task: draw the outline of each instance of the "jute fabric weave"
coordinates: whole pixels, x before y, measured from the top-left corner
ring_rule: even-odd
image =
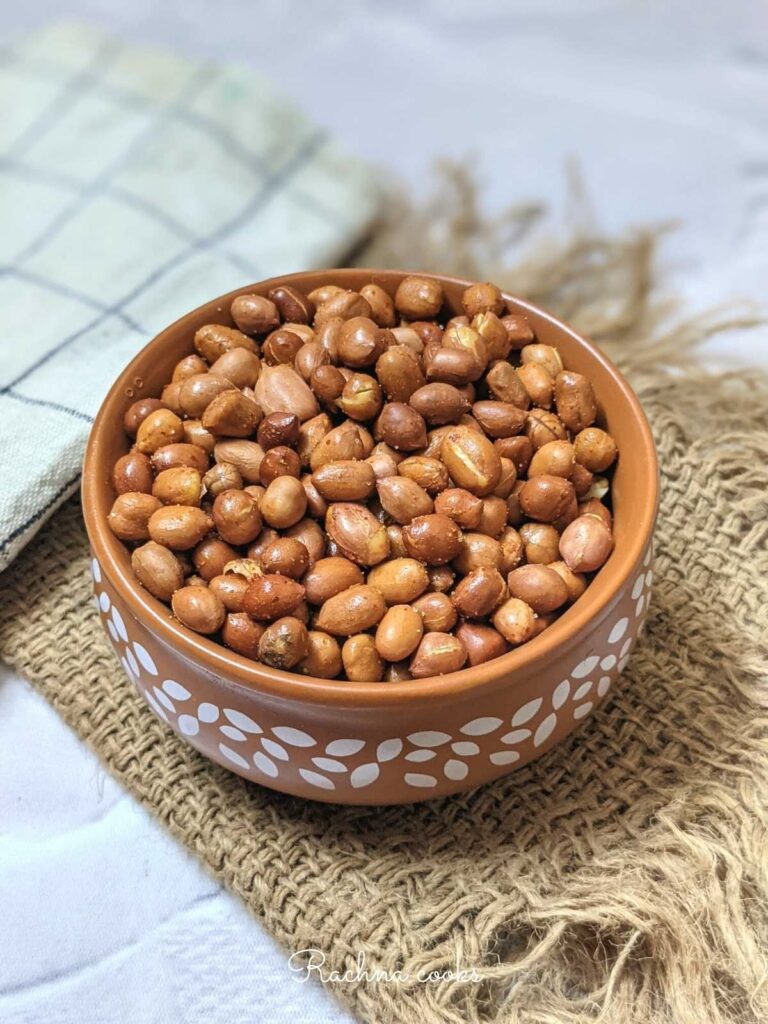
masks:
[[[76,501],[70,501],[1,578],[0,653],[45,696],[123,784],[268,926],[289,951],[314,947],[325,952],[328,968],[353,969],[361,952],[369,969],[404,970],[409,980],[337,985],[337,992],[365,1022],[421,1024],[562,1024],[603,1021],[613,1024],[743,1024],[768,1020],[768,838],[766,831],[768,784],[768,377],[757,373],[706,374],[691,344],[711,329],[702,323],[652,337],[648,291],[651,243],[644,235],[617,245],[583,236],[505,280],[590,332],[625,366],[650,417],[660,452],[663,491],[655,561],[655,591],[646,631],[611,699],[571,738],[536,763],[467,795],[406,808],[348,809],[299,801],[259,788],[204,760],[153,716],[122,673],[102,634],[90,594],[85,538]],[[418,972],[455,968],[475,968],[480,981],[423,983]],[[500,279],[492,260],[478,261],[469,244],[455,270]],[[385,251],[393,236],[383,232],[375,258]],[[450,229],[473,235],[465,222]],[[413,249],[412,264],[429,257]]]

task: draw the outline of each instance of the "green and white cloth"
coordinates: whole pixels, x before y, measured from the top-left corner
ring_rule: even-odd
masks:
[[[0,460],[5,476],[0,495],[0,569],[7,564],[79,482],[81,459],[92,419],[113,379],[136,351],[176,317],[219,293],[278,273],[337,263],[356,243],[376,216],[378,198],[370,173],[252,70],[191,60],[121,42],[92,27],[67,24],[50,27],[0,51]]]

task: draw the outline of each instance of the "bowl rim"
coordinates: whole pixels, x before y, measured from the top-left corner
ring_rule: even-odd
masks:
[[[615,549],[605,567],[582,595],[561,617],[531,641],[493,660],[446,675],[383,683],[324,679],[271,668],[235,653],[217,642],[188,630],[173,619],[167,607],[146,591],[120,563],[119,556],[125,545],[109,530],[106,517],[98,514],[95,496],[106,481],[111,481],[111,465],[105,465],[106,438],[120,419],[113,410],[137,375],[135,365],[145,358],[148,348],[161,348],[167,338],[209,306],[227,307],[235,297],[256,289],[262,294],[281,283],[300,287],[307,278],[327,277],[331,284],[335,275],[358,276],[361,283],[413,273],[463,288],[474,282],[450,275],[394,269],[364,268],[335,268],[284,274],[236,288],[191,310],[163,329],[140,349],[111,386],[98,411],[87,442],[82,479],[82,506],[90,544],[110,584],[130,606],[134,616],[178,654],[232,685],[280,699],[336,706],[373,706],[430,703],[436,698],[459,698],[509,681],[519,671],[532,672],[558,649],[565,653],[576,644],[586,624],[609,611],[642,558],[653,531],[659,502],[659,474],[656,450],[649,423],[637,396],[613,362],[589,340],[546,311],[503,290],[504,299],[564,332],[589,352],[611,378],[637,424],[641,450],[635,453],[638,471],[644,471],[644,492],[647,496],[639,527],[622,550]]]

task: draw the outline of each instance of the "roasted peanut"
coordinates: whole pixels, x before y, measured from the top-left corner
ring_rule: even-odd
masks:
[[[587,583],[586,577],[583,574],[575,572],[563,561],[558,560],[550,563],[549,568],[558,574],[563,580],[567,589],[569,601],[574,601],[583,594],[586,589]]]
[[[422,678],[435,675],[441,675],[457,671],[466,663],[467,653],[461,640],[449,633],[431,632],[424,635],[412,659],[410,666],[410,671],[413,678]]]
[[[612,528],[612,517],[610,511],[599,499],[591,498],[579,504],[578,509],[579,515],[591,515],[598,517],[610,531]]]
[[[591,382],[582,374],[571,371],[560,371],[555,378],[555,403],[558,415],[567,428],[575,434],[594,424],[597,414],[596,400]]]
[[[243,490],[228,489],[217,496],[213,504],[212,515],[218,533],[225,542],[237,545],[245,545],[253,541],[261,531],[262,523],[259,504],[254,497]]]
[[[449,596],[445,592],[434,591],[422,595],[413,602],[412,606],[422,617],[425,632],[449,632],[455,626],[457,619],[457,612]]]
[[[353,373],[345,383],[340,397],[337,404],[344,414],[357,421],[371,420],[382,410],[383,400],[380,386],[374,378],[367,374]]]
[[[108,523],[113,533],[123,541],[147,541],[151,535],[149,525],[152,516],[161,506],[160,500],[152,495],[141,492],[124,492],[118,496],[113,504],[108,517]]]
[[[396,472],[400,475],[414,481],[430,495],[435,495],[448,487],[449,481],[448,471],[439,459],[419,455],[406,458],[397,465]]]
[[[482,372],[479,363],[470,351],[460,348],[436,347],[424,355],[424,363],[426,379],[431,382],[442,382],[460,387],[478,379]]]
[[[299,583],[289,577],[273,573],[254,577],[249,583],[243,599],[243,610],[256,620],[271,621],[293,613],[304,598],[306,589]]]
[[[419,358],[411,349],[403,345],[393,344],[379,356],[375,368],[376,376],[387,398],[393,402],[408,402],[412,394],[426,383]]]
[[[184,438],[184,442],[191,445],[199,447],[210,456],[213,453],[216,441],[216,437],[203,427],[201,421],[196,419],[183,419]]]
[[[240,331],[220,324],[208,324],[198,329],[194,337],[194,345],[200,355],[211,365],[223,354],[231,349],[241,347],[255,354],[256,346],[252,339]]]
[[[289,670],[301,663],[308,653],[309,648],[307,628],[298,618],[287,616],[279,619],[271,624],[264,632],[259,642],[258,651],[259,659],[266,664],[278,669]]]
[[[214,498],[224,491],[230,489],[243,489],[243,479],[239,471],[233,464],[222,462],[213,466],[204,476],[202,482],[208,495]]]
[[[255,387],[256,400],[266,416],[275,412],[292,412],[303,422],[315,416],[319,411],[315,397],[307,384],[291,365],[281,364],[263,367]]]
[[[578,573],[593,572],[603,565],[613,549],[613,539],[610,531],[600,519],[592,515],[581,515],[568,525],[562,533],[559,546],[561,556],[571,570]]]
[[[511,347],[505,327],[497,314],[492,311],[477,313],[473,318],[470,325],[482,338],[485,343],[489,362],[496,360],[507,360]]]
[[[199,505],[202,497],[202,481],[199,470],[187,467],[176,467],[160,472],[155,479],[152,488],[152,492],[163,504],[178,505]]]
[[[496,569],[488,568],[478,568],[463,578],[453,592],[451,598],[458,612],[466,618],[481,618],[490,614],[502,601],[506,595],[506,589],[503,577]]]
[[[305,382],[309,383],[315,371],[325,365],[330,365],[330,357],[326,349],[316,340],[303,345],[296,354],[294,361],[294,367]]]
[[[557,349],[548,345],[535,343],[527,345],[521,349],[520,356],[522,365],[534,363],[543,366],[554,380],[558,373],[563,370],[562,359]]]
[[[464,394],[457,388],[450,384],[435,382],[430,384],[426,384],[413,391],[408,400],[410,405],[431,425],[438,425],[454,423],[469,410],[470,405]]]
[[[211,368],[211,373],[224,378],[237,387],[255,387],[257,381],[261,372],[261,361],[257,355],[245,348],[232,348],[218,357]]]
[[[180,560],[169,550],[151,540],[135,549],[131,556],[131,566],[140,583],[154,596],[163,601],[169,602],[175,591],[184,585],[184,575]]]
[[[301,482],[295,477],[286,475],[277,477],[270,482],[260,503],[260,510],[263,520],[271,526],[277,529],[285,529],[299,522],[304,516],[307,506],[307,498]]]
[[[271,289],[268,293],[268,297],[276,306],[284,321],[289,322],[295,322],[299,324],[308,324],[313,320],[315,312],[315,305],[305,294],[295,287],[282,285]]]
[[[267,487],[271,482],[279,477],[288,476],[299,478],[301,474],[301,459],[295,450],[283,445],[279,445],[266,452],[259,466],[259,480],[262,486]]]
[[[454,559],[461,550],[462,534],[455,522],[444,515],[436,514],[418,516],[403,528],[403,538],[406,549],[410,556],[431,565],[442,565]]]
[[[265,417],[259,424],[257,432],[257,441],[265,452],[277,446],[295,446],[299,438],[299,421],[297,416],[290,412],[276,412]]]
[[[316,628],[337,636],[351,636],[369,629],[377,624],[386,613],[386,605],[380,592],[372,587],[364,584],[353,586],[331,597],[322,604],[315,620]]]
[[[265,340],[262,349],[262,354],[265,362],[268,366],[287,365],[292,366],[297,355],[305,343],[304,339],[296,331],[284,328],[273,331]]]
[[[223,624],[226,616],[226,611],[219,597],[207,587],[197,586],[185,586],[175,591],[171,600],[172,609],[177,619],[184,625],[196,632],[203,634],[211,634],[217,632]]]
[[[196,544],[192,553],[192,560],[195,568],[200,577],[207,582],[224,573],[228,565],[237,560],[238,556],[237,550],[218,537],[207,537]]]
[[[616,458],[617,448],[614,440],[606,431],[596,427],[588,427],[578,433],[574,440],[575,460],[593,473],[602,473],[612,465]]]
[[[301,579],[309,567],[309,554],[305,545],[298,540],[286,537],[279,537],[267,544],[261,554],[261,567],[264,573],[284,575],[297,580]]]
[[[560,536],[556,528],[548,523],[524,523],[519,530],[519,535],[524,546],[524,551],[526,562],[534,564],[548,564],[557,560],[559,556],[559,544]]]
[[[564,425],[557,415],[544,409],[531,409],[529,413],[524,429],[535,450],[552,441],[568,439],[567,431]]]
[[[568,481],[556,476],[543,475],[534,477],[525,482],[519,493],[520,504],[524,513],[531,518],[541,522],[554,522],[565,515],[570,505],[575,505],[575,494],[572,484]]]
[[[237,395],[237,388],[225,377],[220,377],[213,373],[207,374],[196,374],[185,379],[179,392],[179,403],[185,415],[195,418],[202,417],[214,399],[227,390]]]
[[[527,318],[522,314],[509,312],[510,313],[501,317],[501,322],[505,328],[511,349],[515,350],[519,350],[535,340],[534,332]]]
[[[226,440],[216,443],[214,450],[214,457],[217,463],[226,463],[235,467],[244,481],[250,484],[258,484],[260,479],[260,467],[264,457],[264,450],[256,442],[244,440]]]
[[[304,518],[285,531],[285,536],[299,540],[306,547],[309,554],[309,563],[311,568],[325,553],[326,537],[319,524],[310,519]]]
[[[151,454],[164,446],[182,441],[184,433],[181,419],[168,408],[161,408],[150,412],[139,424],[136,435],[136,449],[145,454]]]
[[[148,494],[152,492],[153,482],[152,464],[148,456],[137,451],[132,451],[120,457],[115,464],[112,477],[113,488],[118,495],[131,492]]]
[[[354,424],[347,422],[338,427],[331,429],[321,437],[311,452],[309,461],[311,469],[315,472],[326,463],[351,460],[362,460],[364,456],[364,448],[362,438],[358,429]]]
[[[504,312],[505,304],[502,294],[496,286],[490,283],[480,283],[469,286],[462,295],[462,305],[466,314],[470,318],[481,314],[490,312],[499,315]]]
[[[350,503],[335,503],[330,506],[326,515],[325,525],[328,536],[337,546],[342,555],[360,565],[373,566],[387,558],[389,553],[389,543],[385,527],[377,520],[366,507]]]
[[[448,325],[444,331],[441,344],[444,349],[470,353],[472,358],[473,366],[472,374],[467,378],[470,382],[478,379],[486,369],[488,362],[488,352],[486,344],[478,332],[468,325],[460,324]]]
[[[500,498],[492,496],[483,500],[482,505],[480,521],[476,529],[476,533],[485,534],[494,538],[500,535],[506,524],[508,511],[506,501]]]
[[[308,571],[303,580],[306,592],[306,598],[311,604],[320,605],[342,591],[364,583],[364,577],[359,567],[353,562],[346,558],[337,556],[319,559]]]
[[[344,377],[337,367],[329,364],[317,367],[312,373],[310,380],[310,388],[319,400],[327,406],[332,407],[340,397],[344,389],[346,382]]]
[[[499,481],[501,470],[500,457],[493,445],[484,435],[466,427],[453,427],[443,437],[441,445],[442,460],[455,483],[473,494],[482,497],[492,493]]]
[[[279,310],[273,301],[262,296],[250,294],[236,297],[231,304],[231,315],[238,328],[245,334],[263,334],[277,327],[280,322]]]
[[[433,510],[433,502],[428,493],[413,480],[403,476],[389,476],[375,482],[376,489],[382,506],[389,515],[402,525],[406,525],[418,516],[425,516]]]
[[[342,670],[342,663],[341,650],[335,638],[322,631],[310,630],[307,635],[307,653],[298,665],[299,670],[304,674],[327,679],[335,678]]]
[[[376,481],[373,469],[367,462],[356,460],[338,460],[340,461],[326,463],[313,473],[312,480],[315,487],[325,500],[333,502],[348,502],[363,501],[373,493]]]
[[[514,406],[525,411],[529,408],[531,399],[516,369],[506,361],[500,360],[492,364],[486,376],[486,383],[494,399]]]
[[[184,466],[196,469],[201,475],[205,473],[208,467],[208,456],[204,450],[193,444],[181,443],[173,443],[157,449],[151,456],[152,467],[158,473],[168,469]]]
[[[429,577],[423,564],[416,559],[405,557],[398,557],[385,562],[371,569],[367,578],[367,583],[379,591],[388,605],[411,603],[428,589]]]
[[[527,436],[519,435],[495,440],[494,445],[501,458],[507,458],[514,464],[518,477],[522,476],[527,473],[534,451],[532,443]]]
[[[465,530],[476,530],[480,525],[483,503],[481,499],[463,488],[448,488],[436,496],[435,503],[435,512],[448,516],[460,527]]]
[[[330,318],[339,317],[344,321],[356,318],[370,318],[371,308],[366,299],[365,300],[359,292],[343,290],[332,295],[324,301],[318,303],[314,321],[315,325],[319,326],[322,322]]]
[[[546,410],[550,409],[553,401],[554,391],[554,380],[548,369],[539,363],[529,363],[520,366],[517,370],[518,377],[532,404]]]
[[[460,550],[453,560],[453,564],[457,571],[465,575],[476,569],[485,567],[499,569],[502,561],[502,551],[499,541],[487,535],[473,532],[464,534],[462,538]]]
[[[383,441],[398,451],[411,451],[425,447],[427,443],[426,426],[423,417],[410,406],[400,402],[391,402],[385,404],[374,426],[374,432],[377,440]]]
[[[375,635],[375,648],[381,657],[391,661],[400,661],[409,657],[420,643],[423,633],[423,621],[419,613],[407,604],[397,604],[389,608],[379,623]]]
[[[372,319],[379,327],[390,328],[396,326],[397,320],[394,304],[387,292],[375,283],[371,283],[362,287],[360,293],[370,306]]]
[[[355,316],[345,321],[340,327],[337,345],[338,360],[347,366],[355,368],[362,368],[374,365],[389,345],[389,333],[376,325],[373,320],[363,316]]]
[[[509,646],[502,635],[493,627],[474,622],[465,622],[456,630],[456,636],[464,646],[470,666],[477,666],[500,656],[509,650]]]
[[[536,614],[549,614],[562,606],[568,599],[568,590],[562,577],[548,566],[532,564],[522,566],[512,571],[507,578],[507,585],[511,596],[522,600],[531,607]]]
[[[512,404],[498,401],[484,401],[475,402],[472,408],[472,415],[488,436],[495,439],[512,436],[521,432],[527,420],[527,415],[525,411]]]
[[[259,657],[258,650],[260,641],[265,631],[265,627],[259,623],[255,622],[246,614],[242,612],[232,612],[227,615],[222,628],[222,640],[225,645],[240,655],[255,660]]]
[[[243,609],[244,596],[248,585],[248,578],[234,573],[228,572],[213,577],[209,583],[209,589],[219,597],[227,612],[241,613]]]
[[[541,446],[533,455],[528,470],[529,477],[545,475],[562,477],[570,480],[573,475],[575,460],[574,446],[569,441],[551,441]]]
[[[342,661],[347,680],[354,682],[379,682],[383,677],[384,665],[377,649],[374,639],[371,635],[363,633],[348,638],[343,645],[341,652]]]
[[[493,624],[498,631],[508,642],[514,646],[521,644],[532,638],[535,632],[535,618],[534,613],[530,606],[520,599],[512,597],[499,607],[493,616]]]
[[[238,390],[228,390],[220,393],[210,402],[202,414],[201,421],[204,428],[217,436],[244,438],[250,436],[254,431],[262,416],[261,408]]]
[[[429,587],[431,591],[442,593],[447,593],[451,588],[455,581],[455,572],[448,564],[429,566],[427,571],[429,580]]]
[[[430,278],[412,275],[403,279],[398,286],[394,299],[394,305],[400,314],[412,320],[428,319],[437,316],[443,304],[444,299],[442,286],[439,281]]]
[[[149,414],[165,408],[165,404],[160,399],[154,398],[143,398],[136,401],[129,406],[124,415],[123,422],[124,429],[130,438],[135,438],[139,427]]]

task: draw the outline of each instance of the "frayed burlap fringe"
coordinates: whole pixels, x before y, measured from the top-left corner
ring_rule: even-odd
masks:
[[[370,810],[315,805],[273,794],[208,763],[170,733],[137,698],[102,637],[90,596],[85,541],[76,504],[70,502],[1,579],[0,654],[19,669],[96,751],[112,773],[254,911],[289,949],[321,948],[330,968],[351,969],[362,952],[370,969],[425,971],[475,967],[480,982],[363,982],[336,987],[364,1022],[420,1024],[750,1024],[768,1020],[768,836],[766,832],[768,773],[768,376],[756,372],[710,376],[697,367],[693,344],[713,329],[710,321],[647,337],[659,311],[651,306],[652,233],[611,242],[580,230],[552,256],[541,251],[514,273],[501,266],[506,239],[483,224],[464,178],[448,175],[454,217],[427,231],[414,212],[379,235],[367,258],[372,262],[426,267],[502,281],[593,333],[628,370],[651,419],[660,453],[663,479],[654,597],[646,631],[612,699],[571,738],[537,762],[504,779],[460,797],[412,807]],[[525,206],[509,219],[510,237],[524,235],[538,210]]]

